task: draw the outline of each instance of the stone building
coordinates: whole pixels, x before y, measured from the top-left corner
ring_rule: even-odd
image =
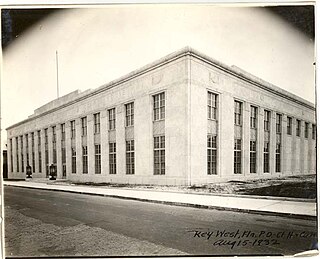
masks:
[[[35,110],[32,116],[7,128],[8,144],[8,178],[25,178],[27,164],[31,165],[34,178],[47,178],[50,164],[54,164],[57,169],[58,179],[68,179],[74,181],[109,182],[141,184],[182,185],[203,184],[221,181],[279,177],[293,175],[316,174],[316,144],[315,107],[312,103],[253,76],[235,66],[229,67],[193,49],[187,47],[96,89],[83,92],[76,91],[55,100]]]

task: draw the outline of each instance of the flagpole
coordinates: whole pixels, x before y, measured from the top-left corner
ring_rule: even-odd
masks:
[[[58,62],[58,52],[56,49],[56,69],[57,83],[57,98],[59,98],[59,77]]]

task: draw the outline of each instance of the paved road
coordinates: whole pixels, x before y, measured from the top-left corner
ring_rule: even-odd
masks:
[[[4,197],[5,201],[5,208],[10,208],[18,211],[24,215],[42,222],[62,227],[76,226],[80,224],[99,228],[129,237],[174,249],[193,255],[218,255],[251,254],[292,254],[311,249],[316,242],[316,221],[293,219],[275,216],[256,215],[252,214],[183,207],[96,196],[30,189],[15,187],[5,187]]]

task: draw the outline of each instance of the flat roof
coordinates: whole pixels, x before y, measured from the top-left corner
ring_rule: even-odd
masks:
[[[60,99],[62,99],[69,94],[53,100],[46,104],[35,110],[35,113],[28,118],[6,128],[8,130],[40,117],[51,113],[68,106],[110,89],[144,74],[148,72],[185,56],[190,56],[209,64],[223,71],[247,82],[259,88],[263,89],[281,97],[287,99],[312,110],[315,110],[315,105],[312,103],[298,96],[280,88],[249,73],[235,66],[228,66],[223,63],[200,52],[190,47],[185,47],[164,57],[146,65],[123,76],[119,78],[90,91],[78,92],[78,95],[75,95],[73,99],[57,106],[53,108],[50,108],[42,113],[36,114],[36,111]]]

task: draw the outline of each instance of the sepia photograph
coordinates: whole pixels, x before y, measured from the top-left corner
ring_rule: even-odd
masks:
[[[2,219],[2,256],[8,258],[35,257],[171,257],[198,256],[205,257],[318,255],[316,147],[317,132],[316,113],[315,2],[300,4],[286,4],[149,3],[139,4],[43,5],[1,6],[2,67],[1,74],[1,103]]]

